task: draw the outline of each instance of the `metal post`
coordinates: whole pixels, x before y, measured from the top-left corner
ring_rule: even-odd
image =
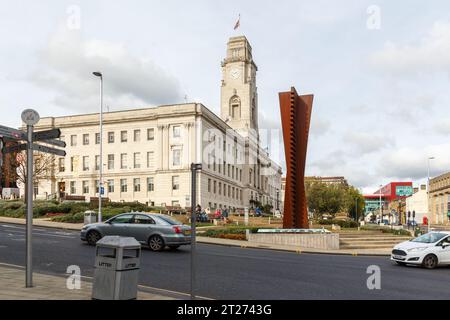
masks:
[[[427,187],[428,213],[428,219],[427,232],[431,231],[430,230],[431,216],[430,195],[430,160],[436,159],[433,157],[428,157],[427,176]]]
[[[33,141],[32,142],[33,134],[33,125],[27,125],[27,168],[26,172],[27,176],[26,191],[27,213],[26,220],[26,287],[33,287],[32,280],[32,230],[33,208],[33,151],[32,147]]]
[[[100,114],[100,134],[99,132],[100,138],[100,151],[99,160],[100,164],[99,173],[99,207],[98,222],[102,222],[102,199],[103,177],[103,125],[103,78],[101,75],[100,79],[101,87],[101,93]]]
[[[380,226],[382,225],[383,215],[383,211],[381,210],[383,210],[382,206],[381,193],[382,185],[380,185],[379,193],[379,197],[380,213]]]
[[[196,247],[196,215],[195,211],[196,207],[196,167],[193,162],[191,165],[191,289],[190,296],[191,300],[195,300],[195,269]]]

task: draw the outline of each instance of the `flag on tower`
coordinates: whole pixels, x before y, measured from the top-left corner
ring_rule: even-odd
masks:
[[[240,27],[240,15],[239,13],[239,17],[234,27],[234,31],[235,30]]]

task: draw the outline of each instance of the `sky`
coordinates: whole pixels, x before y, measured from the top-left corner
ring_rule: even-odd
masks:
[[[26,108],[35,108],[42,117],[97,112],[99,107],[99,81],[92,75],[92,71],[101,70],[104,76],[105,104],[110,111],[195,101],[202,103],[218,115],[220,111],[221,62],[225,56],[226,44],[229,36],[246,35],[253,48],[253,57],[258,67],[257,79],[260,129],[280,130],[278,91],[287,91],[294,85],[300,94],[314,93],[314,100],[308,149],[306,175],[331,176],[345,176],[349,182],[366,193],[375,192],[379,185],[395,181],[412,181],[417,184],[426,182],[428,158],[435,157],[430,163],[431,177],[450,171],[450,82],[450,3],[446,1],[374,1],[356,0],[324,1],[282,0],[278,1],[198,0],[183,1],[179,0],[78,1],[74,0],[12,1],[0,0],[0,124],[15,127],[20,125],[20,112]],[[273,158],[284,166],[284,155],[278,151]],[[232,30],[240,13],[241,17],[239,30]],[[270,151],[280,146],[269,146]]]

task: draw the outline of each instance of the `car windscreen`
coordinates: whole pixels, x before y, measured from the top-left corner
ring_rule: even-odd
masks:
[[[161,224],[168,225],[181,225],[182,223],[170,217],[166,216],[155,216],[154,218],[159,220]]]
[[[411,240],[412,242],[425,243],[434,243],[440,240],[444,237],[448,235],[444,233],[427,233],[415,239]]]

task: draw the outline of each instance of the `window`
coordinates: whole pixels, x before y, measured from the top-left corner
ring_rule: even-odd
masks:
[[[211,179],[208,179],[208,192],[211,192]]]
[[[133,214],[124,214],[126,215],[121,215],[117,217],[112,220],[111,221],[112,224],[126,223],[130,223],[133,216]]]
[[[95,170],[99,170],[100,166],[100,157],[101,156],[97,155],[95,157]]]
[[[216,189],[217,183],[215,180],[213,183],[213,193],[215,194],[216,193]]]
[[[151,152],[147,152],[147,168],[154,168],[154,153],[152,150]]]
[[[220,181],[218,184],[218,194],[221,195],[222,191],[222,184]]]
[[[140,160],[140,152],[136,152],[138,153],[134,153],[134,168],[137,169],[141,167]]]
[[[148,177],[147,180],[147,191],[150,192],[154,191],[154,178],[152,177]]]
[[[76,194],[76,185],[75,181],[71,181],[70,184],[70,193],[72,194]]]
[[[75,171],[74,170],[75,165],[74,167],[75,162],[74,157],[72,157],[70,158],[70,162],[71,172]]]
[[[175,190],[179,190],[179,176],[173,176],[172,179],[172,189]]]
[[[121,131],[121,142],[127,142],[127,131]]]
[[[113,193],[114,191],[114,181],[113,179],[109,179],[108,181],[107,179],[108,189],[108,193]]]
[[[64,172],[65,170],[65,159],[63,158],[59,158],[58,160],[58,164],[59,172]]]
[[[95,180],[94,183],[95,187],[95,191],[98,195],[99,191],[99,180]]]
[[[108,143],[114,143],[114,132],[108,132]]]
[[[88,171],[89,169],[89,156],[83,156],[82,160],[83,162],[83,171]]]
[[[121,154],[121,169],[127,169],[127,155],[128,154],[125,153]]]
[[[108,154],[108,168],[109,170],[113,170],[114,168],[114,154]]]
[[[71,135],[71,146],[76,146],[77,144],[77,136],[75,135]]]
[[[138,224],[155,224],[155,222],[151,217],[144,215],[135,215],[134,218],[133,223]]]
[[[95,133],[95,144],[100,144],[100,133]]]
[[[134,178],[133,181],[134,192],[140,192],[140,178]]]
[[[149,128],[151,129],[147,129],[147,140],[154,140],[154,128]]]
[[[141,131],[140,129],[136,129],[135,131],[134,129],[134,142],[138,142],[140,141]]]
[[[83,134],[83,145],[89,145],[89,134]]]
[[[181,164],[181,150],[179,149],[174,149],[173,152],[173,166],[180,166]]]
[[[121,192],[127,192],[127,179],[120,179],[120,184]]]
[[[181,135],[181,127],[179,126],[173,126],[173,137],[175,138],[179,138]]]
[[[89,181],[82,181],[82,186],[83,194],[88,194],[89,192]]]
[[[180,204],[178,200],[173,200],[172,202],[172,206],[175,207],[180,207]]]

